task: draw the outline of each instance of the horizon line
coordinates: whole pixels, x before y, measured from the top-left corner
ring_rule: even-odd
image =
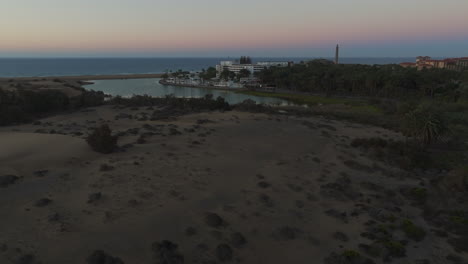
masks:
[[[0,56],[0,59],[200,59],[233,58],[237,58],[241,56],[247,56],[245,55],[240,55],[238,56],[34,56],[26,57],[20,56],[4,57]],[[436,58],[445,58],[443,57],[451,58],[455,56],[431,56],[426,54],[426,55],[400,56],[340,56],[340,59],[346,59],[369,58],[389,58],[393,59],[404,58],[415,58],[419,56],[428,56]],[[249,56],[248,57],[253,58],[276,58],[305,59],[309,58],[314,59],[333,59],[333,56]],[[462,54],[458,57],[464,57]]]

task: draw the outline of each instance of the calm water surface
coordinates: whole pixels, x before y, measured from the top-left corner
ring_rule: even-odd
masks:
[[[229,91],[200,88],[196,88],[173,86],[168,86],[159,84],[159,79],[155,79],[140,79],[118,80],[102,80],[92,81],[95,83],[84,87],[91,90],[100,91],[110,95],[117,96],[147,95],[157,97],[163,97],[167,95],[172,95],[183,98],[196,98],[203,97],[208,94],[212,94],[215,98],[219,96],[223,97],[229,104],[236,104],[248,99],[254,100],[258,103],[273,105],[294,105],[294,104],[282,99],[275,98],[251,96],[249,95],[235,93],[234,91]]]
[[[162,73],[166,71],[176,71],[180,69],[190,71],[196,71],[216,65],[222,60],[232,60],[238,58],[223,58],[218,58],[82,58],[62,58],[58,59],[50,58],[0,58],[0,77],[30,77],[53,76],[97,75],[110,75],[133,74],[156,73]],[[377,64],[382,64],[399,63],[407,61],[414,61],[416,58],[342,58],[340,63]],[[314,58],[251,58],[255,61],[291,61],[298,62]]]

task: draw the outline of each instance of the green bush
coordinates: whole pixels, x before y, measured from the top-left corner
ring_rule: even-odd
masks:
[[[104,99],[104,94],[101,92],[87,91],[83,89],[81,94],[78,96],[70,98],[65,94],[58,90],[29,90],[7,91],[0,89],[0,125],[7,125],[17,123],[27,122],[44,116],[53,113],[61,112],[83,107],[103,105]]]
[[[403,220],[401,227],[407,237],[415,241],[421,241],[425,238],[426,234],[425,230],[422,228],[417,226],[411,221],[407,219],[405,220]]]
[[[427,198],[427,189],[423,188],[420,188],[416,187],[411,190],[411,196],[416,200],[420,202],[425,202]]]
[[[99,127],[95,128],[93,132],[87,138],[87,142],[94,151],[106,154],[112,153],[116,148],[117,144],[117,141],[118,137],[112,135],[112,132],[108,125],[104,124]]]
[[[343,252],[342,255],[344,257],[347,259],[353,260],[352,259],[360,258],[360,256],[361,256],[359,252],[352,250],[347,250]]]
[[[354,139],[351,143],[351,147],[360,148],[366,150],[372,157],[389,163],[398,166],[403,169],[410,170],[416,168],[421,168],[425,169],[435,165],[432,158],[429,153],[413,142],[407,142],[388,140],[376,137],[372,138],[360,138]]]
[[[448,127],[445,119],[442,112],[437,109],[435,105],[426,103],[422,103],[414,110],[407,113],[404,117],[402,121],[402,129],[405,135],[412,137],[420,141],[426,145],[440,141],[443,136],[448,132]]]
[[[405,246],[401,243],[397,241],[391,240],[384,242],[384,246],[386,247],[389,252],[391,256],[396,257],[403,257],[406,255],[406,251]]]

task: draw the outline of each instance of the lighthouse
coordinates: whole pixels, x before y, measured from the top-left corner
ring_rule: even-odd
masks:
[[[339,64],[339,47],[338,43],[336,47],[335,60],[335,64]]]

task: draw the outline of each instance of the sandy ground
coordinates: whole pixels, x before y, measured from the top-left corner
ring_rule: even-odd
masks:
[[[407,217],[427,228],[428,234],[423,242],[409,242],[405,259],[395,259],[393,263],[418,263],[414,260],[427,259],[434,263],[446,263],[445,256],[453,252],[446,242],[433,234],[420,216],[421,212],[398,193],[390,199],[383,197],[385,191],[407,186],[418,186],[419,180],[403,177],[398,169],[374,162],[349,145],[353,138],[376,136],[387,138],[400,138],[398,134],[384,129],[315,117],[274,116],[237,112],[214,112],[189,115],[166,121],[150,121],[146,118],[153,110],[144,108],[118,108],[104,106],[70,114],[54,116],[33,124],[0,128],[0,175],[13,175],[19,177],[16,182],[0,189],[0,263],[21,263],[14,261],[33,260],[26,263],[86,263],[86,258],[95,250],[102,250],[128,264],[158,263],[152,248],[152,243],[169,240],[176,244],[186,263],[218,263],[222,261],[235,263],[321,263],[331,252],[358,251],[358,244],[371,242],[361,234],[380,213],[398,207],[398,216]],[[120,134],[119,143],[121,151],[107,155],[93,152],[84,139],[89,130],[102,123],[108,123],[113,131]],[[334,189],[335,185],[344,186],[344,190]],[[381,259],[374,258],[375,263],[383,263]]]
[[[6,78],[0,78],[0,89],[11,91],[14,91],[24,89],[36,91],[41,90],[59,90],[71,97],[77,96],[81,94],[80,88],[85,84],[89,84],[93,80],[129,79],[154,78],[160,78],[163,74],[128,74],[126,75],[94,75],[72,76],[48,77],[28,77]]]

